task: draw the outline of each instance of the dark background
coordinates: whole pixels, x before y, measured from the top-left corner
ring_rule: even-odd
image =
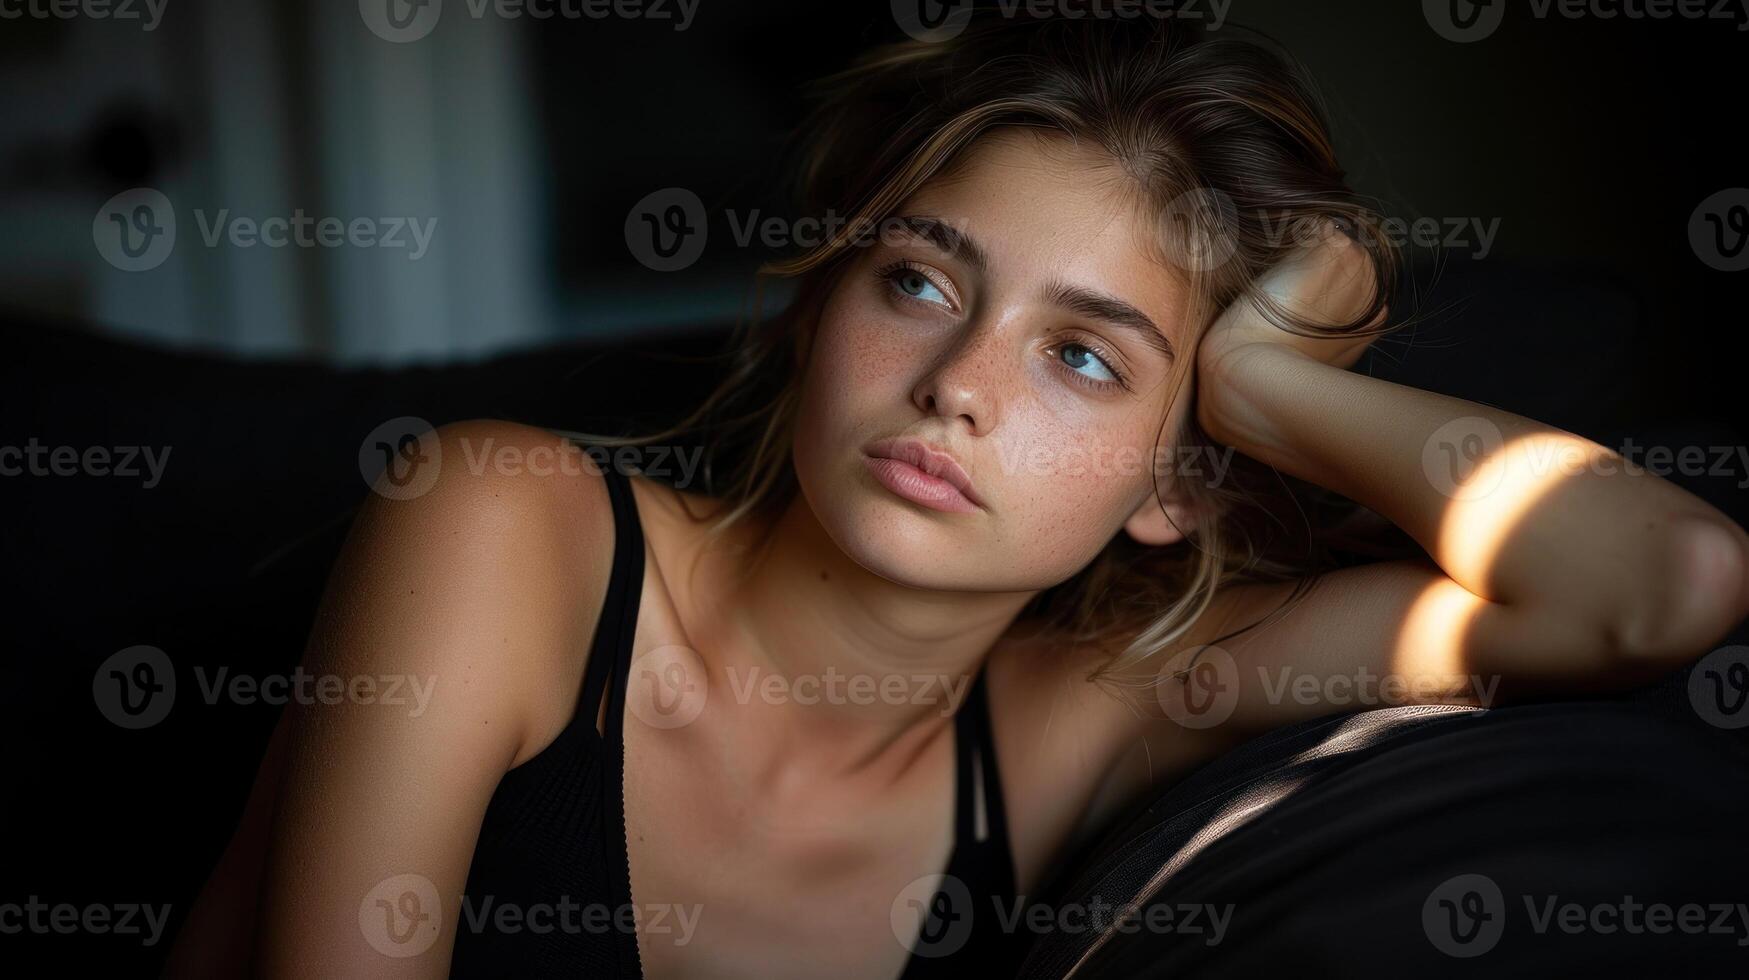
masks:
[[[90,19],[0,19],[0,445],[170,446],[165,482],[151,490],[121,478],[0,476],[7,648],[0,680],[7,764],[0,782],[0,901],[172,903],[174,927],[225,840],[277,708],[199,701],[193,669],[290,670],[329,560],[359,496],[358,441],[383,419],[501,416],[565,428],[670,417],[703,393],[722,328],[747,306],[761,250],[736,248],[722,212],[786,214],[776,164],[802,104],[797,86],[898,32],[888,3],[700,3],[695,23],[474,19],[454,0],[428,38],[394,45],[370,33],[355,2],[170,2],[156,30]],[[1353,183],[1402,218],[1499,220],[1492,251],[1418,248],[1399,308],[1424,314],[1417,329],[1382,345],[1360,369],[1529,414],[1611,445],[1741,446],[1744,272],[1717,272],[1690,246],[1689,219],[1705,198],[1748,183],[1740,92],[1749,39],[1736,22],[1536,17],[1514,4],[1493,36],[1468,44],[1440,37],[1418,3],[1235,0],[1228,21],[1263,28],[1300,56],[1322,87]],[[250,213],[437,218],[433,250],[419,260],[356,249],[203,248],[190,210]],[[92,706],[92,672],[113,652],[144,642],[172,653],[182,687],[175,713],[147,732],[117,729]],[[113,194],[141,185],[164,191],[180,214],[179,246],[161,267],[131,274],[108,265],[93,243],[92,218]],[[651,272],[626,249],[625,217],[643,195],[670,186],[695,191],[712,214],[705,256],[681,272]],[[0,963],[24,948],[67,964],[147,969],[164,953],[119,936],[0,936]],[[1678,481],[1744,520],[1743,471]]]
[[[797,84],[837,67],[872,42],[899,36],[888,3],[702,3],[685,31],[671,21],[472,18],[465,0],[453,0],[428,37],[395,45],[370,34],[354,1],[215,3],[173,0],[152,32],[115,21],[19,19],[0,22],[0,227],[5,228],[0,294],[10,305],[70,316],[132,335],[256,354],[299,354],[348,364],[450,359],[563,337],[618,335],[732,316],[748,298],[746,275],[762,256],[734,246],[721,211],[783,213],[776,156],[801,104]],[[1237,0],[1226,21],[1264,29],[1301,58],[1322,86],[1352,182],[1396,216],[1500,220],[1495,260],[1602,270],[1646,300],[1660,333],[1643,346],[1663,398],[1713,389],[1669,382],[1686,367],[1722,300],[1742,297],[1741,277],[1714,274],[1687,249],[1686,221],[1709,194],[1744,184],[1738,92],[1745,36],[1730,21],[1536,18],[1518,4],[1485,40],[1454,44],[1433,31],[1418,2]],[[439,221],[432,252],[417,262],[382,262],[358,249],[196,248],[194,208],[245,215],[412,216]],[[162,189],[181,214],[183,247],[151,273],[121,273],[102,262],[89,241],[90,218],[110,195],[139,185]],[[673,185],[695,191],[714,214],[706,257],[683,275],[652,273],[633,261],[622,238],[625,214],[646,193]]]

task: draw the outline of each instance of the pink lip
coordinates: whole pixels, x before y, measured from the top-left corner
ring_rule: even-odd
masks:
[[[918,504],[945,512],[968,513],[982,509],[983,505],[964,470],[952,456],[917,439],[883,439],[864,446],[865,461],[876,479],[897,495]]]

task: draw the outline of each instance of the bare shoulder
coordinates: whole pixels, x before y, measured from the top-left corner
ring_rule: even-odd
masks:
[[[582,448],[557,432],[500,420],[472,420],[440,426],[424,463],[437,470],[416,482],[417,494],[373,491],[361,508],[334,584],[361,602],[391,589],[400,594],[392,604],[372,603],[373,608],[403,609],[411,635],[445,636],[422,647],[462,661],[441,664],[448,676],[463,678],[481,705],[494,704],[516,736],[513,762],[532,756],[538,732],[554,728],[551,712],[570,713],[572,701],[554,695],[575,690],[582,671],[611,566],[614,541],[613,516],[604,477]]]
[[[1188,772],[1232,745],[1226,730],[1208,731],[1159,723],[1166,710],[1160,699],[1160,675],[1173,658],[1220,635],[1261,600],[1245,590],[1224,590],[1182,635],[1165,649],[1128,668],[1117,665],[1124,644],[1075,641],[1031,623],[1018,623],[993,649],[987,666],[992,717],[1017,864],[1023,880],[1037,881],[1048,873],[1055,855],[1132,803],[1140,791]]]
[[[1016,723],[1034,729],[1035,749],[1082,769],[1105,771],[1162,710],[1157,693],[1161,668],[1178,652],[1209,641],[1231,617],[1236,597],[1215,600],[1185,633],[1161,651],[1127,667],[1121,662],[1125,644],[1120,637],[1113,641],[1076,640],[1034,623],[1018,623],[993,648],[989,664],[992,698]]]
[[[1274,636],[1282,630],[1281,620],[1292,608],[1296,594],[1327,593],[1340,579],[1339,574],[1328,581],[1316,580],[1229,584],[1221,586],[1191,621],[1155,651],[1139,658],[1128,656],[1129,636],[1113,636],[1100,641],[1068,641],[1036,627],[1018,627],[1005,636],[1001,647],[1009,649],[1009,659],[1024,660],[1026,684],[1055,688],[1058,700],[1069,697],[1068,707],[1085,715],[1084,722],[1109,738],[1125,743],[1160,720],[1178,721],[1191,731],[1197,730],[1193,720],[1171,718],[1176,699],[1164,695],[1167,680],[1175,680],[1198,652],[1218,644],[1227,649],[1241,649],[1256,635]]]
[[[329,579],[306,650],[304,667],[319,677],[342,677],[345,691],[369,694],[385,679],[414,694],[395,703],[367,696],[289,705],[274,734],[239,828],[194,911],[176,952],[182,965],[206,956],[220,976],[256,971],[264,975],[352,975],[382,960],[356,919],[360,897],[410,878],[439,895],[463,891],[481,820],[502,775],[530,753],[530,741],[556,703],[568,714],[588,647],[578,641],[593,628],[612,558],[613,524],[604,479],[583,451],[555,432],[496,421],[471,421],[442,427],[401,452],[402,468],[381,478],[362,503]],[[456,909],[445,901],[433,955],[407,961],[406,975],[442,976],[455,930]],[[230,937],[220,953],[208,955],[213,937]]]
[[[1483,603],[1460,589],[1426,558],[1360,564],[1300,579],[1224,584],[1189,625],[1148,655],[1125,659],[1126,637],[1105,644],[1060,642],[1038,632],[1005,638],[1009,704],[998,705],[1016,715],[1014,741],[1027,756],[1027,780],[1078,786],[1097,773],[1098,791],[1086,800],[1085,819],[1095,821],[1115,808],[1268,731],[1320,717],[1392,704],[1488,704],[1497,676],[1467,672],[1465,644],[1513,644],[1528,651],[1559,641],[1507,610],[1485,609],[1454,631],[1451,611]]]

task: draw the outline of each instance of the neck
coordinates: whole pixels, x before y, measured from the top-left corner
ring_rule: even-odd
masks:
[[[804,781],[900,766],[948,728],[996,641],[1010,626],[1034,593],[941,592],[908,587],[885,579],[856,564],[829,538],[802,494],[797,492],[718,609],[717,670],[727,683],[711,697],[727,696],[772,752],[757,754],[773,759],[765,778]]]

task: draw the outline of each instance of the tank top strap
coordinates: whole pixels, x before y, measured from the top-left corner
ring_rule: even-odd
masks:
[[[579,715],[592,728],[602,696],[611,679],[612,686],[603,727],[603,739],[616,747],[622,742],[626,683],[629,673],[644,571],[645,550],[640,521],[629,478],[610,464],[598,463],[609,492],[615,526],[614,549],[610,578],[586,668]],[[590,453],[592,461],[601,458]]]
[[[1017,897],[1017,877],[1010,846],[984,674],[982,668],[955,714],[956,778],[954,846],[946,870],[930,906],[900,980],[954,980],[977,972],[998,976],[1013,976],[1025,947],[1024,936],[1003,927],[1003,916],[1014,914]],[[982,839],[977,838],[980,812],[985,832]]]
[[[987,849],[1000,856],[1000,865],[1011,866],[1007,824],[986,683],[987,668],[980,668],[963,704],[956,714],[956,847]],[[1005,881],[989,883],[998,890],[1011,893],[1015,888],[1011,872]],[[978,836],[979,813],[983,816],[984,835]]]

